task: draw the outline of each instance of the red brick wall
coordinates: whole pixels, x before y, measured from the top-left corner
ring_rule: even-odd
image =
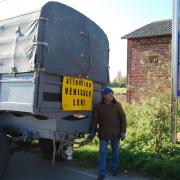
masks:
[[[170,85],[169,77],[170,79],[170,73],[171,51],[171,37],[172,36],[169,35],[165,36],[153,37],[134,39],[129,39],[128,42],[127,63],[127,82],[128,86],[127,101],[130,102],[139,100],[140,96],[142,95],[140,89],[144,88],[145,90],[147,84],[148,78],[147,79],[148,73],[152,73],[153,74],[157,77],[162,77],[165,79],[165,83],[166,83]],[[152,63],[150,60],[153,56],[158,58],[158,63],[153,61]],[[166,67],[163,65],[167,65]],[[160,67],[159,69],[157,68]]]

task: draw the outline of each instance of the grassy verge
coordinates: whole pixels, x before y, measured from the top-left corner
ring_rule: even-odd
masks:
[[[95,140],[94,140],[90,143],[89,144],[84,146],[77,149],[75,149],[74,156],[73,156],[75,160],[76,160],[82,165],[87,167],[91,167],[97,165],[98,148],[98,141],[95,137]]]
[[[121,171],[125,173],[135,173],[144,176],[157,177],[163,180],[171,180],[169,179],[175,180],[179,180],[180,178],[180,159],[162,159],[157,157],[150,153],[136,152],[131,151],[124,146],[126,145],[122,145],[121,152]],[[96,138],[93,142],[88,145],[85,146],[75,150],[74,157],[74,158],[79,164],[84,166],[87,167],[92,167],[97,166],[98,148],[98,141]],[[108,155],[110,158],[110,149]],[[109,157],[107,161],[111,161]],[[178,148],[180,148],[180,145],[177,145]]]
[[[152,93],[151,97],[147,96],[141,98],[141,101],[137,103],[133,102],[132,104],[123,104],[126,115],[128,122],[128,126],[126,135],[126,139],[121,143],[121,165],[122,171],[127,172],[134,172],[139,174],[153,177],[157,177],[163,180],[180,180],[180,144],[174,144],[170,141],[171,129],[171,110],[170,97],[168,91],[166,95],[165,90],[162,94],[162,90],[160,87],[159,91],[153,86],[154,90],[150,89]],[[92,143],[75,151],[75,159],[80,162],[84,165],[92,166],[97,165],[98,145],[98,141],[96,138]],[[177,115],[180,116],[180,113]]]
[[[160,159],[156,157],[155,158],[153,154],[138,152],[139,153],[134,153],[126,149],[122,149],[122,162],[123,168],[127,169],[129,171],[139,173],[143,175],[149,176],[152,177],[157,177],[163,180],[168,180],[172,179],[173,180],[178,179],[176,180],[180,179],[180,160],[172,159]]]

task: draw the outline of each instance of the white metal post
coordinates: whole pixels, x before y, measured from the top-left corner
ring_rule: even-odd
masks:
[[[178,81],[179,78],[176,78],[179,76],[178,71],[179,67],[178,62],[178,16],[179,4],[179,0],[173,0],[173,11],[172,28],[172,55],[171,64],[172,86],[171,106],[171,139],[173,143],[176,143],[176,133],[177,115],[177,91],[178,87],[177,87],[179,82]]]

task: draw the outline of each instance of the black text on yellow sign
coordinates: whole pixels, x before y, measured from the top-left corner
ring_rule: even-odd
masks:
[[[75,78],[67,76],[65,76],[63,77],[62,96],[62,106],[63,110],[92,110],[92,106],[93,88],[93,81],[87,79],[81,78]]]

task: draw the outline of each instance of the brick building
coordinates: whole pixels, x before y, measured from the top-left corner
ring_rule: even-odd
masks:
[[[138,29],[122,37],[122,39],[127,39],[127,47],[127,83],[129,88],[127,95],[127,102],[137,101],[141,96],[143,92],[147,92],[150,88],[155,89],[156,84],[158,79],[161,84],[162,83],[170,88],[170,80],[171,58],[171,40],[172,24],[171,20],[165,20],[153,22]],[[157,78],[156,80],[150,79],[149,76],[150,74]],[[148,84],[150,81],[150,87]]]

